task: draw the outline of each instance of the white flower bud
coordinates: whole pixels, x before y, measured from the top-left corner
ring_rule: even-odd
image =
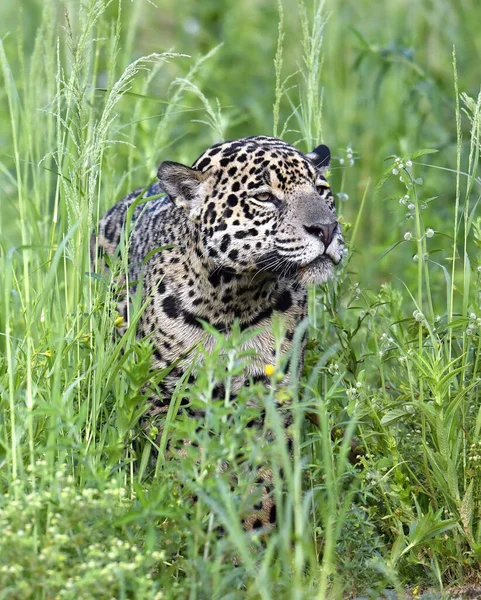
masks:
[[[399,172],[398,169],[394,168],[392,170],[392,174],[394,175],[398,175]]]
[[[428,238],[432,238],[434,236],[434,232],[433,229],[429,228],[428,228],[425,233],[426,237]]]
[[[413,210],[415,209],[415,205],[414,203],[410,203],[409,205],[408,203],[408,208],[409,210]]]
[[[411,166],[412,168],[412,164],[413,164],[411,160],[407,160],[406,163],[406,167],[410,168]]]
[[[412,240],[412,236],[411,231],[410,233],[409,231],[404,234],[404,239],[405,241],[409,241]]]

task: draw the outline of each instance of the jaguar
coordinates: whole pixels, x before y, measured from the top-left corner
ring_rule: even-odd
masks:
[[[265,367],[276,362],[273,320],[281,317],[285,331],[282,353],[289,354],[296,328],[307,314],[307,285],[322,283],[331,278],[345,253],[345,244],[336,213],[334,197],[326,177],[331,151],[323,144],[307,154],[277,138],[260,135],[215,144],[200,155],[190,167],[176,162],[163,161],[158,168],[158,180],[147,189],[139,188],[115,204],[100,221],[97,235],[92,237],[92,254],[114,257],[128,224],[128,279],[141,287],[142,302],[145,306],[137,326],[138,335],[149,337],[153,345],[153,367],[160,369],[176,363],[162,383],[161,394],[152,399],[151,415],[166,412],[174,387],[188,368],[194,377],[199,355],[196,349],[200,343],[208,351],[214,347],[215,337],[205,332],[204,322],[227,335],[236,321],[241,330],[255,328],[257,333],[245,343],[256,356],[234,382],[232,394],[253,381],[271,382]],[[263,510],[250,520],[262,527],[274,518]],[[122,319],[128,323],[129,303],[127,297],[118,302]]]

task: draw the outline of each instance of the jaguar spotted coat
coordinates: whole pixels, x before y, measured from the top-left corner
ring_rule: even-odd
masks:
[[[344,241],[337,221],[333,195],[324,175],[330,159],[328,147],[320,146],[307,155],[277,138],[256,136],[217,144],[208,149],[189,167],[173,162],[162,162],[158,170],[158,181],[145,192],[145,197],[166,195],[137,205],[132,212],[132,225],[129,241],[129,279],[142,284],[142,300],[147,303],[139,323],[139,334],[149,336],[154,346],[154,367],[162,368],[181,358],[180,362],[165,380],[162,399],[155,400],[153,410],[164,411],[174,386],[196,355],[195,347],[201,341],[207,349],[214,344],[213,338],[205,333],[201,320],[227,333],[236,319],[242,329],[254,326],[262,331],[248,342],[256,351],[257,358],[247,367],[244,376],[236,381],[234,391],[250,381],[264,378],[265,364],[275,363],[272,321],[277,314],[283,317],[286,333],[283,351],[288,352],[296,327],[307,313],[307,284],[318,284],[328,279],[343,257]],[[141,195],[142,187],[118,202],[101,220],[97,239],[93,239],[94,249],[113,256],[119,244],[129,207]],[[121,308],[127,321],[127,302],[122,302]]]

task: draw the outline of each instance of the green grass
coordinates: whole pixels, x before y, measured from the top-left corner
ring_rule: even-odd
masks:
[[[481,567],[481,475],[480,332],[481,234],[479,165],[481,113],[479,79],[481,6],[475,1],[333,2],[198,2],[124,3],[90,0],[80,4],[26,1],[0,6],[0,108],[0,437],[0,598],[186,598],[193,599],[399,597],[412,588],[440,597],[451,585],[476,583]],[[272,131],[307,151],[322,140],[333,153],[330,181],[337,194],[351,257],[337,278],[323,289],[310,290],[309,340],[303,379],[282,387],[283,361],[276,364],[274,392],[259,386],[243,390],[237,400],[210,401],[216,382],[228,383],[250,358],[239,350],[243,334],[235,332],[204,357],[204,368],[192,390],[181,381],[164,423],[140,424],[147,404],[146,384],[156,387],[165,374],[151,371],[149,342],[135,338],[135,321],[143,307],[137,297],[129,330],[122,338],[115,335],[115,281],[91,270],[88,250],[90,234],[102,213],[126,192],[152,181],[161,159],[190,163],[214,141]],[[273,467],[279,526],[265,541],[247,535],[239,520],[259,498],[251,492],[259,463]],[[273,396],[293,402],[293,457],[288,456]],[[202,430],[176,413],[185,396],[207,409]],[[245,425],[263,407],[275,440],[268,444]],[[167,439],[195,441],[182,460],[165,455]],[[359,468],[349,462],[350,441],[354,434],[364,452]],[[319,426],[311,425],[306,413],[315,413]],[[115,269],[125,271],[125,254]],[[254,395],[259,408],[245,405]]]

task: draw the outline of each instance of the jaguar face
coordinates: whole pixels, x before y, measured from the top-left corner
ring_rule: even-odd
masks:
[[[158,173],[161,185],[173,201],[184,208],[197,229],[202,251],[209,259],[215,269],[223,269],[238,273],[250,273],[263,272],[274,277],[294,279],[302,283],[321,283],[331,276],[336,265],[341,262],[344,252],[344,240],[337,220],[333,196],[324,174],[329,162],[329,150],[323,145],[308,154],[303,154],[294,147],[275,138],[257,136],[219,144],[210,148],[197,159],[191,168],[168,162],[160,164]]]

